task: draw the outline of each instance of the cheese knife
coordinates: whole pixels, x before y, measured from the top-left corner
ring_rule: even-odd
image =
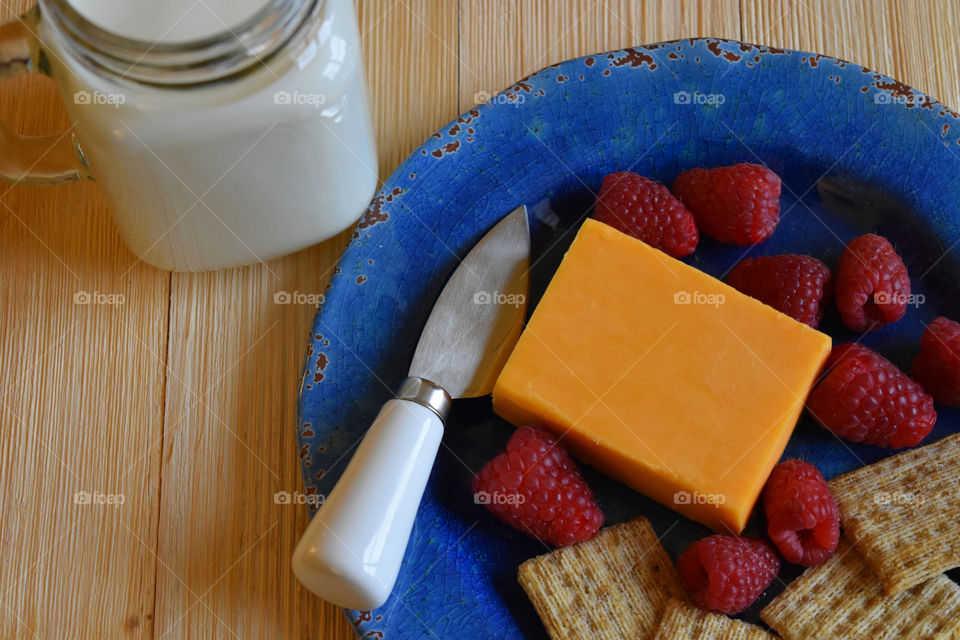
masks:
[[[529,232],[526,208],[522,205],[499,221],[469,252],[445,285],[424,326],[408,375],[396,395],[383,406],[340,479],[309,524],[291,559],[295,575],[307,588],[328,601],[353,609],[374,609],[385,603],[395,583],[417,510],[441,441],[444,425],[453,399],[488,395],[519,336],[525,315],[529,281]]]

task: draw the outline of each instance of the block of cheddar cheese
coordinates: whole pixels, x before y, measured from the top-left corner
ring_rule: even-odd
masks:
[[[636,490],[694,520],[722,532],[741,532],[772,468],[780,458],[801,411],[808,392],[831,350],[831,338],[741,293],[718,280],[604,224],[587,219],[544,294],[494,387],[494,412],[515,425],[535,424],[553,431],[576,456]]]

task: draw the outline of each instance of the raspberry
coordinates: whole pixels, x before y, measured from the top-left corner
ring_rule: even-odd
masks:
[[[769,544],[762,540],[724,535],[712,535],[691,544],[677,559],[676,566],[681,584],[696,605],[702,608],[730,615],[738,613],[749,607],[773,581],[780,569],[779,558]]]
[[[503,522],[555,546],[563,546],[590,539],[594,536],[604,521],[604,516],[597,504],[591,491],[568,453],[548,432],[528,426],[524,426],[517,429],[507,443],[506,452],[500,454],[487,463],[473,479],[472,487],[475,499],[481,502]]]
[[[905,313],[911,289],[906,267],[890,243],[883,237],[873,234],[868,234],[852,239],[838,261],[835,298],[844,324],[852,330],[862,332],[873,330],[900,319]]]
[[[937,419],[932,399],[919,385],[886,359],[864,346],[852,342],[835,346],[827,363],[828,373],[811,392],[807,406],[814,418],[825,428],[839,436],[855,442],[898,448],[917,445],[932,429]]]
[[[911,370],[911,374],[937,402],[953,406],[960,406],[960,324],[943,317],[937,317],[929,325],[921,338],[921,350],[914,360]]]
[[[598,197],[593,217],[674,257],[679,258],[689,255],[695,250],[699,237],[693,214],[664,186],[632,172],[619,172],[605,176]]]
[[[728,282],[731,286],[789,316],[814,328],[819,326],[832,284],[830,270],[820,261],[807,255],[779,255],[775,256],[744,259],[733,268],[728,277]]]
[[[694,215],[697,224],[703,232],[716,240],[746,246],[759,243],[770,237],[779,222],[781,181],[777,175],[765,167],[753,164],[742,163],[736,165],[711,169],[692,169],[679,175],[673,185],[672,190]]]
[[[840,533],[838,508],[825,480],[817,468],[809,463],[794,458],[780,463],[775,467],[766,484],[763,495],[763,503],[766,516],[768,534],[777,548],[788,562],[808,567],[820,564],[833,555],[838,545]]]

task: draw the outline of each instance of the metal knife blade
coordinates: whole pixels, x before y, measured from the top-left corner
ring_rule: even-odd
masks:
[[[427,379],[444,388],[453,398],[482,396],[491,392],[495,381],[519,337],[526,311],[529,283],[529,231],[526,207],[522,205],[501,220],[476,244],[457,268],[443,289],[424,327],[408,375]]]

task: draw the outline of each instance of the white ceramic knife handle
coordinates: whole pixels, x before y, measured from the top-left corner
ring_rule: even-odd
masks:
[[[442,437],[443,423],[438,414],[426,406],[407,399],[393,399],[384,405],[337,484],[320,508],[301,539],[293,555],[293,570],[298,579],[310,590],[325,599],[341,606],[363,610],[377,608],[387,600],[394,585],[416,513]]]

